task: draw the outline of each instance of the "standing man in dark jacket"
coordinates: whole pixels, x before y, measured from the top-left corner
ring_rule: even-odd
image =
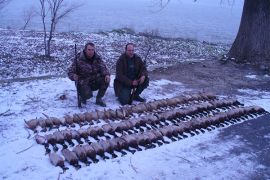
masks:
[[[93,95],[92,91],[94,91],[98,90],[98,92],[96,98],[96,104],[105,107],[106,105],[102,98],[104,96],[107,89],[109,85],[110,79],[110,74],[105,64],[102,60],[100,56],[95,52],[95,46],[94,44],[90,42],[85,45],[84,50],[80,53],[78,55],[78,59],[72,63],[68,70],[68,77],[73,81],[78,81],[79,85],[79,92],[82,99],[82,103],[86,104],[86,100],[92,97],[93,97]]]
[[[132,43],[128,43],[125,48],[125,53],[120,56],[117,62],[116,67],[116,77],[114,81],[114,88],[115,94],[122,105],[129,104],[131,104],[133,100],[141,102],[145,102],[144,98],[140,97],[140,95],[145,88],[149,85],[149,81],[148,74],[145,64],[142,60],[138,55],[134,53],[134,44]],[[135,91],[133,95],[131,94],[132,90],[133,88]]]

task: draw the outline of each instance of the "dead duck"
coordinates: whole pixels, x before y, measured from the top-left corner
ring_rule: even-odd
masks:
[[[60,119],[55,117],[51,117],[53,124],[56,128],[58,128],[62,125],[65,125],[63,123]]]
[[[56,151],[58,151],[59,148],[56,146],[57,142],[57,141],[56,137],[51,134],[47,134],[44,136],[48,143],[52,145],[53,146],[53,150]]]
[[[86,125],[86,118],[84,114],[78,113],[77,115],[76,112],[73,116],[73,122],[76,123],[81,127],[81,126]]]
[[[46,123],[45,119],[41,118],[38,119],[39,126],[42,128],[41,132],[46,132],[46,130],[47,132]]]
[[[87,156],[95,163],[97,163],[99,161],[96,157],[96,153],[95,149],[91,146],[87,144],[85,145],[80,146],[83,148],[84,148],[85,151]]]
[[[78,131],[71,129],[73,130],[70,130],[72,135],[72,139],[75,139],[79,144],[83,144],[83,141],[82,143],[80,135]]]
[[[76,152],[71,151],[68,149],[62,149],[62,154],[67,162],[71,165],[75,167],[77,169],[81,168],[81,164],[80,166],[78,160],[79,162],[79,160],[76,154],[74,153]]]
[[[64,163],[64,159],[59,155],[53,152],[51,152],[50,154],[49,152],[49,157],[51,164],[55,165],[53,166],[58,166],[62,168],[64,173],[68,168],[66,167],[65,167]]]
[[[65,115],[64,117],[66,125],[68,126],[75,127],[73,120],[73,117],[69,116],[70,115]]]
[[[108,157],[104,154],[105,152],[102,146],[99,142],[92,142],[90,146],[95,150],[96,154],[103,158],[105,161],[105,159],[109,159],[109,157]]]
[[[138,140],[137,140],[135,135],[134,134],[132,135],[124,135],[120,137],[125,140],[129,146],[136,149],[140,151],[143,149],[139,148],[139,145]]]
[[[46,154],[50,153],[52,151],[49,149],[49,145],[46,138],[43,136],[41,136],[37,134],[36,136],[35,134],[35,139],[37,143],[38,144],[39,144],[43,145],[46,151]]]
[[[72,141],[72,134],[70,130],[66,129],[64,130],[59,131],[61,132],[61,133],[64,137],[67,142],[72,146],[74,146],[74,143]]]
[[[111,146],[114,150],[115,151],[119,152],[123,155],[121,156],[128,154],[124,151],[122,150],[125,149],[124,144],[125,143],[127,142],[121,139],[117,138],[113,138],[113,139],[108,140]],[[123,143],[122,145],[120,141],[122,140],[123,142]]]
[[[104,151],[105,152],[106,152],[112,155],[112,158],[116,158],[118,156],[114,153],[114,149],[111,143],[109,142],[111,141],[101,140],[98,142],[100,144]]]
[[[61,132],[59,131],[55,131],[53,134],[53,135],[55,138],[57,143],[63,146],[63,148],[67,148],[67,145],[65,143],[65,138]]]
[[[87,159],[87,153],[85,149],[80,145],[76,145],[73,149],[72,151],[75,153],[79,161],[81,161],[87,165],[87,166],[91,164],[90,163]]]
[[[87,128],[88,134],[92,137],[98,141],[98,139],[99,141],[98,136],[100,136],[104,135],[104,132],[101,127],[95,126],[93,127],[91,127]]]
[[[38,120],[36,119],[32,119],[28,121],[25,121],[25,127],[29,129],[30,129],[36,133],[38,131],[36,129],[39,124]]]

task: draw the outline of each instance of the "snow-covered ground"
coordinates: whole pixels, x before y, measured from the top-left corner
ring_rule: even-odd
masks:
[[[218,141],[218,135],[222,128],[155,148],[104,161],[88,166],[82,165],[82,169],[77,170],[68,164],[69,170],[62,174],[62,169],[61,169],[50,164],[49,159],[45,154],[44,148],[36,143],[31,132],[31,137],[28,139],[29,132],[24,128],[24,120],[28,120],[38,117],[44,117],[44,114],[49,116],[62,117],[66,114],[72,114],[80,112],[92,111],[96,109],[103,109],[94,104],[94,99],[90,99],[85,107],[81,109],[76,107],[76,94],[74,83],[66,78],[54,78],[45,80],[35,80],[22,82],[6,83],[2,84],[0,92],[0,131],[1,135],[0,142],[0,173],[1,179],[59,179],[101,179],[210,179],[245,179],[251,175],[257,168],[264,168],[252,160],[253,154],[242,153],[239,157],[230,153],[231,149],[245,145],[238,137],[225,141]],[[191,91],[184,87],[181,83],[160,79],[162,80],[152,81],[148,89],[144,91],[143,96],[150,100],[176,96]],[[270,111],[269,99],[270,99],[270,92],[263,92],[262,96],[248,97],[239,97],[239,99],[244,100],[246,104],[256,104]],[[119,104],[113,94],[112,82],[105,96],[105,100],[109,108],[118,108]],[[65,95],[68,99],[62,100],[58,99],[61,95]],[[259,92],[253,92],[246,90],[239,90],[254,94]],[[170,85],[172,88],[169,92],[165,86]]]

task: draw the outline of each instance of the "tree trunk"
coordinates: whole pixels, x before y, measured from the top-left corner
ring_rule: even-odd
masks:
[[[245,0],[242,14],[241,21],[237,36],[229,52],[228,57],[233,58],[238,62],[244,63],[245,62],[250,62],[254,64],[270,63],[270,0]]]

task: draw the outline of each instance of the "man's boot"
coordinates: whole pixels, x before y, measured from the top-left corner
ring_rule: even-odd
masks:
[[[134,100],[133,98],[134,101],[145,102],[147,100],[143,98],[138,95],[135,95]]]
[[[102,98],[97,97],[96,100],[96,104],[102,106],[102,107],[106,107],[106,103],[102,100]]]

